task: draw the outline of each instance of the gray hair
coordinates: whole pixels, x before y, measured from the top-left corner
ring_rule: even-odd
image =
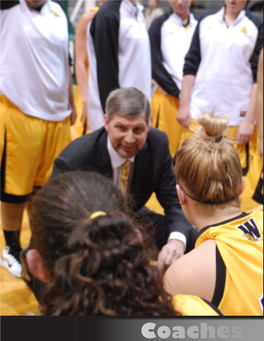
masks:
[[[151,115],[151,111],[149,102],[146,96],[140,91],[132,87],[128,88],[120,88],[115,90],[110,93],[107,99],[105,111],[109,122],[115,113],[116,114],[126,117],[132,117],[144,115],[147,123],[151,122],[150,121]]]

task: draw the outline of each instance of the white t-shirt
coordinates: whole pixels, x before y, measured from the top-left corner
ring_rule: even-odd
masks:
[[[29,9],[24,0],[20,0],[20,4],[6,10],[1,11],[1,22],[0,39],[1,43],[0,66],[0,94],[4,95],[24,113],[28,115],[47,120],[54,121],[61,121],[71,114],[68,108],[69,70],[68,37],[67,19],[62,9],[58,4],[48,0],[43,6],[39,12],[35,10]]]

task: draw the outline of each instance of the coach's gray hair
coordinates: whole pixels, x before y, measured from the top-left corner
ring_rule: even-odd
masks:
[[[111,121],[113,115],[116,114],[127,117],[132,117],[144,115],[147,123],[151,122],[150,121],[151,111],[149,102],[146,96],[140,91],[132,87],[128,88],[120,88],[115,90],[110,93],[107,99],[106,103],[106,107],[105,109],[108,121]]]

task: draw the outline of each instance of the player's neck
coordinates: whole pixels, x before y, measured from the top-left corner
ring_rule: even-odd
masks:
[[[191,209],[193,219],[192,220],[192,224],[197,227],[199,231],[203,228],[210,225],[214,225],[230,219],[232,219],[240,215],[242,212],[238,204],[234,203],[226,203],[228,204],[217,205],[205,207],[195,204],[192,206],[196,206]]]

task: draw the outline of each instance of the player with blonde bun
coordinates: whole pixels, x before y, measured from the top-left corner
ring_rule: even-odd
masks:
[[[225,136],[228,126],[227,118],[214,117],[208,114],[203,114],[198,118],[199,127],[196,133],[190,138],[186,140],[176,155],[175,164],[175,169],[177,180],[177,190],[184,213],[189,221],[199,229],[199,236],[196,242],[195,249],[172,264],[165,274],[164,279],[165,288],[171,295],[180,294],[197,295],[216,305],[225,315],[263,315],[263,211],[257,211],[246,213],[241,211],[239,197],[244,187],[244,182],[239,157],[233,145]]]

